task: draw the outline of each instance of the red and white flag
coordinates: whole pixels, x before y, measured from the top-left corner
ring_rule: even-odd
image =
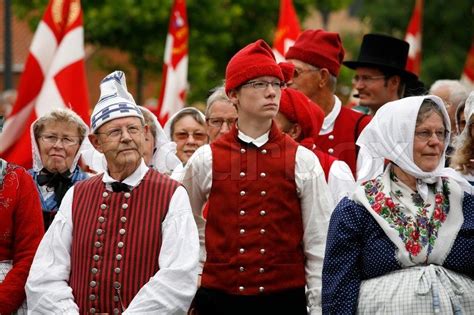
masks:
[[[470,49],[468,53],[463,71],[461,78],[461,83],[467,87],[469,91],[473,91],[474,89],[474,38],[473,40]]]
[[[288,49],[293,45],[301,31],[300,28],[298,18],[295,10],[293,4],[292,0],[280,0],[280,8],[278,26],[275,35],[273,45],[273,52],[278,63],[285,60],[284,56]]]
[[[187,87],[188,57],[188,47],[189,31],[186,8],[186,4],[185,0],[175,0],[172,8],[164,55],[164,61],[161,90],[158,103],[158,107],[155,113],[162,125],[175,113],[184,107]]]
[[[412,16],[409,23],[405,37],[405,41],[409,42],[409,51],[408,58],[406,66],[406,70],[414,73],[419,76],[420,72],[421,64],[422,35],[423,6],[423,0],[416,0],[415,5]]]
[[[0,155],[5,159],[28,168],[32,167],[32,153],[30,137],[30,125],[39,117],[56,107],[68,107],[75,111],[87,124],[89,120],[89,105],[84,60],[84,36],[82,14],[80,0],[51,0],[38,26],[32,41],[24,70],[21,76],[18,88],[18,97],[10,115],[6,120],[3,131],[0,135]]]

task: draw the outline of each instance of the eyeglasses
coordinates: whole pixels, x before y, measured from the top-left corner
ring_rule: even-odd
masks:
[[[434,134],[440,142],[444,142],[446,139],[449,133],[447,130],[440,130],[434,131],[426,130],[422,130],[420,131],[415,131],[415,136],[419,139],[423,141],[427,141],[431,139],[433,135]]]
[[[276,90],[280,90],[280,89],[285,87],[286,85],[286,83],[282,81],[271,81],[273,82],[256,80],[254,81],[250,81],[242,85],[242,87],[246,86],[250,86],[256,89],[262,90],[267,88],[269,86]]]
[[[173,138],[177,140],[186,140],[191,136],[197,141],[203,141],[207,140],[207,134],[203,132],[191,132],[181,131],[173,134]]]
[[[374,76],[362,75],[361,76],[357,75],[352,78],[352,84],[356,85],[359,81],[360,82],[363,84],[368,84],[376,80],[385,79],[385,75]]]
[[[40,139],[45,143],[50,145],[54,145],[58,143],[58,141],[62,143],[63,146],[68,147],[73,146],[79,144],[79,137],[59,137],[55,135],[48,134],[44,134],[39,136],[39,140]]]
[[[103,134],[108,138],[114,140],[120,139],[122,137],[124,128],[120,128],[114,128],[107,131],[101,133],[97,132],[97,134]],[[142,131],[142,127],[137,125],[131,125],[125,127],[129,135],[134,136],[140,134]]]
[[[224,119],[220,118],[207,118],[206,121],[210,127],[211,126],[217,128],[221,128],[224,122],[226,123],[229,129],[234,125],[237,120],[237,118]]]
[[[293,78],[297,78],[298,77],[304,73],[309,72],[313,72],[321,70],[317,68],[312,68],[302,69],[296,68],[294,69]]]

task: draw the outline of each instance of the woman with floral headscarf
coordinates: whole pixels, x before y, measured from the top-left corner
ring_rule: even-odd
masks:
[[[0,159],[0,314],[9,314],[13,312],[20,314],[27,314],[24,288],[34,255],[44,233],[40,202],[33,181],[25,169]],[[0,120],[0,133],[2,123]]]
[[[379,110],[359,138],[358,145],[367,149],[376,157],[382,157],[390,162],[383,173],[359,186],[350,199],[346,198],[341,201],[333,212],[328,233],[322,280],[322,296],[323,314],[431,314],[472,314],[474,307],[474,197],[464,191],[457,181],[441,175],[444,167],[446,148],[449,142],[450,126],[449,118],[441,99],[435,96],[418,96],[387,103]]]
[[[87,174],[82,171],[77,164],[80,157],[83,145],[88,132],[88,127],[78,115],[72,111],[68,109],[57,108],[37,119],[31,126],[31,136],[33,159],[33,168],[29,171],[35,182],[40,195],[43,212],[44,224],[46,231],[51,224],[63,198],[67,190],[78,181],[88,178]]]

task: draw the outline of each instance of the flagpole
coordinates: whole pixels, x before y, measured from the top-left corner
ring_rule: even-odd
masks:
[[[4,67],[3,71],[4,75],[4,90],[13,89],[12,70],[12,63],[11,42],[12,44],[11,35],[11,0],[5,0],[4,3]]]

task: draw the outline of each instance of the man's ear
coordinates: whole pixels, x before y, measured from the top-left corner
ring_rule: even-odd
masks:
[[[396,94],[398,90],[401,83],[401,77],[397,75],[395,75],[390,77],[389,77],[387,81],[387,85],[390,90],[395,92]]]
[[[232,89],[233,90],[229,91],[229,94],[228,95],[229,99],[236,108],[237,108],[238,101],[238,97],[237,96],[238,92],[234,89]]]
[[[301,127],[298,123],[294,123],[289,132],[289,135],[294,139],[297,141],[300,140],[300,137],[302,133],[302,129]]]
[[[322,68],[318,71],[319,73],[320,78],[319,83],[319,87],[321,88],[328,85],[329,83],[330,78],[330,74],[328,70],[326,68]]]
[[[103,153],[102,147],[98,137],[99,137],[98,135],[94,134],[90,134],[89,133],[88,138],[90,142],[96,150],[100,152],[101,153]]]

